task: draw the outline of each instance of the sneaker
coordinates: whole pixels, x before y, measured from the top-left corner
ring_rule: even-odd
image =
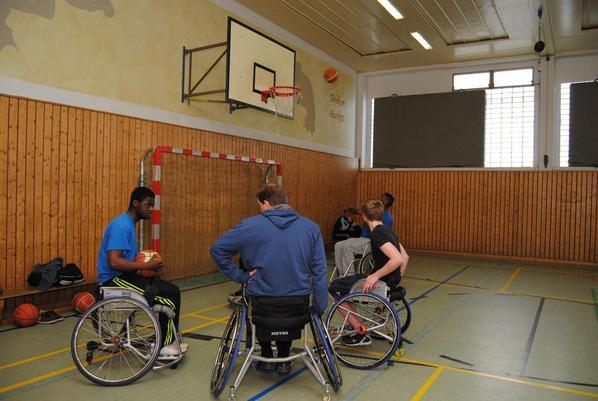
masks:
[[[290,373],[291,369],[291,362],[289,361],[287,362],[279,362],[274,365],[276,365],[275,368],[276,372],[281,375],[286,375]]]
[[[65,320],[64,319],[64,317],[57,313],[51,310],[47,311],[42,310],[38,319],[38,323],[43,324],[51,324]]]
[[[261,361],[257,361],[256,365],[255,366],[256,370],[267,373],[269,373],[273,372],[275,368],[275,364],[272,362]]]
[[[364,335],[357,333],[356,334],[345,336],[342,337],[342,341],[343,345],[354,347],[352,346],[366,346],[371,344],[371,339],[369,335]]]
[[[178,357],[179,355],[179,351],[175,343],[172,343],[168,345],[163,347],[160,351],[159,357]]]

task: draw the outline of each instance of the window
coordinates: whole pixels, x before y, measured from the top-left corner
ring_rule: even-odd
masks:
[[[562,83],[560,87],[560,119],[559,164],[560,167],[569,167],[569,129],[570,107],[570,87],[571,83]]]
[[[534,143],[535,89],[533,85],[533,68],[508,70],[466,74],[454,74],[453,79],[453,86],[455,90],[478,88],[486,88],[486,99],[484,145],[484,167],[533,167]]]
[[[590,82],[592,81],[578,81],[574,82],[561,83],[560,88],[560,124],[559,147],[559,167],[569,167],[569,152],[570,140],[569,135],[570,125],[570,90],[571,84],[577,83]]]

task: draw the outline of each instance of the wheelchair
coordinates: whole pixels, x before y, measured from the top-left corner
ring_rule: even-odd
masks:
[[[335,278],[339,278],[347,276],[352,268],[356,274],[361,273],[370,274],[368,273],[374,269],[374,263],[370,243],[364,247],[361,253],[354,254],[354,257],[343,274],[341,276],[340,272],[336,266],[331,275],[329,281],[330,284]]]
[[[159,303],[150,308],[147,301],[141,294],[128,289],[117,287],[101,287],[100,294],[101,301],[97,302],[81,315],[74,328],[71,338],[71,355],[77,368],[88,380],[103,386],[120,386],[130,384],[142,377],[151,369],[159,369],[168,367],[175,368],[184,355],[181,351],[180,336],[176,334],[175,339],[180,355],[166,360],[158,359],[161,341],[160,325],[157,315],[162,312],[167,316],[172,330],[176,333],[173,320],[175,311]]]
[[[411,321],[411,308],[405,297],[406,293],[405,288],[401,287],[389,288],[387,284],[380,280],[369,293],[362,292],[365,279],[361,279],[352,286],[349,293],[339,298],[330,308],[324,320],[337,357],[343,364],[356,369],[370,369],[380,366],[385,363],[390,363],[402,341],[401,335],[408,329]],[[367,340],[361,344],[350,344],[346,339],[357,334],[366,336]]]
[[[328,335],[320,317],[312,306],[306,309],[304,313],[282,318],[266,318],[254,314],[254,301],[243,295],[243,302],[234,309],[226,325],[216,357],[212,371],[210,389],[213,395],[218,397],[224,389],[232,374],[237,357],[244,358],[243,362],[234,382],[229,389],[229,400],[236,401],[236,393],[247,372],[254,362],[289,362],[301,359],[305,365],[323,387],[325,392],[323,400],[329,400],[331,387],[336,393],[342,384],[341,373]],[[261,347],[256,340],[289,340],[301,338],[301,331],[303,331],[303,349],[299,352],[291,351],[290,356],[269,358],[260,356]],[[306,329],[308,322],[312,333],[312,341],[308,341]],[[245,331],[245,348],[242,349],[242,338]],[[270,335],[266,338],[262,337],[264,332]],[[278,301],[282,298],[271,298]],[[286,327],[283,331],[280,327]],[[288,338],[288,332],[292,337]],[[297,335],[293,336],[294,331]]]

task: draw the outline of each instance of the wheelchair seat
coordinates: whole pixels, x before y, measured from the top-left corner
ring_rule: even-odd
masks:
[[[389,290],[389,300],[392,302],[397,300],[401,300],[405,299],[406,295],[406,290],[404,287],[398,286],[397,287],[391,288]]]
[[[309,312],[309,296],[290,297],[251,297],[252,313],[252,317],[253,323],[256,327],[256,335],[258,340],[263,341],[289,341],[301,338],[301,331],[311,318]]]
[[[337,392],[342,382],[339,369],[329,337],[319,315],[309,305],[309,295],[298,297],[246,297],[244,302],[234,310],[225,328],[213,368],[210,389],[216,397],[220,395],[233,371],[234,363],[239,355],[245,358],[234,382],[230,387],[229,400],[235,400],[237,391],[249,368],[256,362],[290,362],[300,359],[325,389],[324,399],[330,399],[330,388]],[[290,341],[300,338],[303,330],[303,349],[292,353],[286,357],[261,357],[261,349],[257,341]],[[247,348],[240,350],[245,324],[251,329],[246,332]],[[313,345],[308,344],[306,326],[311,326]]]

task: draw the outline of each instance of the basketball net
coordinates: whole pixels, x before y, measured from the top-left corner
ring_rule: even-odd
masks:
[[[294,108],[301,94],[301,88],[293,86],[274,86],[261,92],[261,98],[264,103],[268,103],[268,101],[272,101],[276,117],[281,116],[291,118],[293,117]]]

